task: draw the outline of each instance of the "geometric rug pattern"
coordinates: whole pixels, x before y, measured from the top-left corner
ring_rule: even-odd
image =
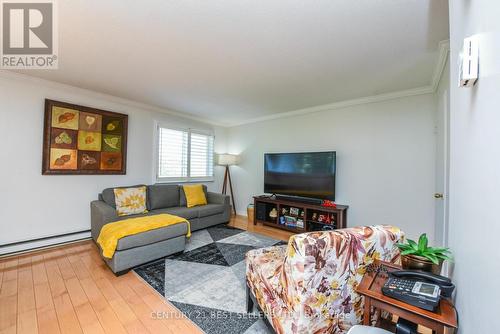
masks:
[[[193,232],[191,238],[186,242],[186,251],[135,268],[134,271],[182,312],[208,334],[234,333],[236,334],[271,333],[257,313],[246,313],[245,270],[245,255],[248,250],[284,244],[285,242],[225,225],[218,225],[209,228]]]

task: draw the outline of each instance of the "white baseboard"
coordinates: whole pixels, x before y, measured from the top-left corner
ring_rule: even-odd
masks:
[[[53,238],[49,238],[41,240],[37,240],[30,242],[25,242],[12,245],[0,246],[0,257],[12,254],[30,251],[36,249],[52,247],[58,245],[82,240],[91,238],[90,232],[82,232],[74,234],[63,236],[54,236]]]

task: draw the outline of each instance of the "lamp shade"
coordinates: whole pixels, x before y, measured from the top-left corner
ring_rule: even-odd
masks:
[[[238,155],[230,154],[219,154],[217,155],[217,159],[216,161],[217,165],[224,165],[222,166],[231,165],[237,165],[239,161],[239,157]]]

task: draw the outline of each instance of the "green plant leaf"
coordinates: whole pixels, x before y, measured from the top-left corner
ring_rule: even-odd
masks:
[[[436,257],[443,260],[451,260],[452,258],[451,256],[442,254],[435,254]]]
[[[405,255],[416,254],[416,251],[413,249],[409,249],[407,250],[403,250],[405,251],[401,252],[401,255]]]
[[[418,248],[420,252],[424,252],[427,248],[428,244],[428,239],[425,233],[419,237]]]
[[[418,251],[418,246],[416,242],[410,239],[408,239],[408,243],[411,247],[413,249],[416,251]]]
[[[427,253],[424,253],[423,256],[431,261],[435,264],[439,264],[439,260],[435,255]]]
[[[411,246],[407,244],[403,244],[399,243],[395,245],[397,245],[397,246],[400,250],[404,250],[411,249]]]
[[[428,238],[425,232],[418,238],[418,243],[411,239],[407,239],[406,243],[397,243],[396,245],[400,250],[402,255],[414,255],[421,256],[436,264],[443,260],[447,260],[452,261],[453,258],[450,249],[445,247],[430,247],[428,244]]]
[[[428,251],[429,250],[436,253],[451,253],[449,249],[450,248],[436,247],[428,247]]]

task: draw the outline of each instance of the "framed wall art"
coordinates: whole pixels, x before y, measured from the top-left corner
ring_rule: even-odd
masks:
[[[65,174],[126,174],[127,133],[128,123],[128,115],[46,99],[45,104],[44,133],[42,168],[42,175]]]

